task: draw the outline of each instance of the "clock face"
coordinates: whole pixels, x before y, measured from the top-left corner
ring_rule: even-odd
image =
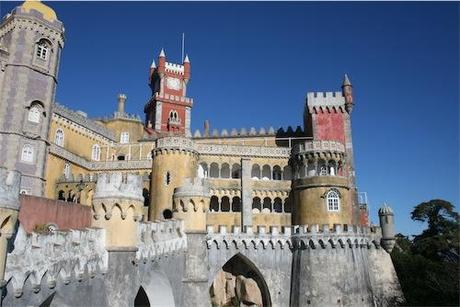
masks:
[[[176,90],[180,90],[181,88],[181,80],[177,78],[167,78],[166,83],[167,83],[167,87],[170,89]]]

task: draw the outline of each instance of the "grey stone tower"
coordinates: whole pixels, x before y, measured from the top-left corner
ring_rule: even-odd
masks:
[[[395,236],[394,223],[394,214],[392,209],[385,203],[383,207],[380,208],[378,212],[379,218],[380,226],[382,230],[382,235],[381,244],[385,250],[390,254],[396,242]]]
[[[22,173],[21,192],[39,196],[44,195],[45,171],[49,143],[47,139],[54,101],[60,55],[64,42],[64,27],[52,9],[38,1],[26,1],[20,6],[16,8],[1,21],[0,28],[0,165],[10,170],[15,170]]]

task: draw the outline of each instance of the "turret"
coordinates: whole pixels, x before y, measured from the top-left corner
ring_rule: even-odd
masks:
[[[119,94],[118,97],[118,106],[117,111],[120,115],[125,113],[125,105],[127,98],[125,94]]]
[[[382,235],[381,244],[385,250],[390,254],[395,244],[395,239],[394,218],[394,214],[392,209],[385,203],[383,207],[380,208],[378,212],[380,225],[382,231]]]
[[[185,178],[192,178],[196,177],[198,160],[199,156],[191,139],[177,136],[178,137],[165,137],[156,140],[156,146],[152,153],[152,168],[151,193],[151,200],[149,210],[149,220],[153,221],[159,219],[168,219],[172,218],[173,210],[173,199],[174,189],[183,186],[185,182]]]
[[[190,61],[188,55],[186,55],[186,56],[183,63],[184,69],[184,80],[186,84],[187,84],[190,78]]]
[[[187,178],[182,186],[174,189],[173,202],[173,217],[184,221],[185,232],[206,232],[206,215],[209,209],[210,197],[210,191],[209,186],[205,178]]]
[[[142,220],[144,198],[142,194],[143,182],[141,176],[131,174],[113,173],[101,174],[98,178],[92,203],[93,215],[92,226],[102,228],[106,230],[106,248],[110,251],[137,251],[137,222]]]
[[[0,168],[0,242],[0,286],[3,286],[5,282],[4,279],[5,267],[7,254],[8,240],[12,237],[14,233],[19,210],[19,196],[21,176],[19,172],[15,171],[8,171],[4,168]]]
[[[17,7],[1,21],[0,30],[0,40],[4,45],[0,54],[0,102],[0,147],[3,151],[0,155],[0,165],[10,170],[16,170],[22,174],[21,189],[23,193],[39,196],[44,195],[46,161],[49,150],[48,134],[52,113],[57,83],[60,54],[64,44],[64,27],[52,9],[39,1],[25,1],[22,5]]]
[[[345,99],[345,107],[347,111],[347,112],[351,113],[352,109],[354,104],[353,99],[352,85],[349,79],[347,74],[344,75],[344,80],[342,86],[342,94]]]
[[[163,74],[165,70],[166,64],[166,56],[164,50],[165,49],[161,49],[158,59],[158,70],[159,74]]]

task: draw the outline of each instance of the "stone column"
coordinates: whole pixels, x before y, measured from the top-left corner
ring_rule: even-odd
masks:
[[[20,205],[19,200],[19,195],[21,178],[21,174],[16,171],[9,171],[4,168],[0,168],[0,243],[0,286],[4,286],[5,282],[4,277],[8,245],[8,240],[12,237],[14,233]]]
[[[241,158],[241,169],[242,167],[241,176],[241,202],[242,207],[241,212],[241,226],[243,230],[245,226],[252,226],[252,193],[251,170],[251,162],[249,158]]]

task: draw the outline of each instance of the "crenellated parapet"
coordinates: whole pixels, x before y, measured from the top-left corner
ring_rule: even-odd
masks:
[[[97,274],[107,272],[108,258],[108,254],[105,248],[105,229],[89,228],[83,230],[55,231],[48,234],[33,233],[28,236],[20,226],[15,242],[15,249],[8,255],[7,262],[7,268],[5,274],[5,280],[12,283],[14,294],[17,298],[22,295],[24,286],[27,279],[32,286],[35,293],[38,293],[41,289],[42,280],[45,280],[50,289],[55,288],[59,279],[65,284],[93,277]]]
[[[142,219],[144,198],[142,194],[143,180],[141,176],[130,174],[112,173],[98,175],[96,187],[92,202],[93,216],[92,226],[103,228],[107,230],[106,243],[108,250],[135,250],[136,240],[136,232],[137,222]]]
[[[172,219],[167,221],[155,222],[140,222],[138,225],[138,230],[137,245],[138,249],[136,253],[136,259],[140,261],[148,261],[146,260],[154,261],[161,257],[173,254],[187,249],[187,240],[184,227],[184,221]]]
[[[242,249],[285,249],[283,248],[298,249],[357,248],[380,248],[381,229],[377,227],[365,227],[335,224],[331,230],[328,225],[322,225],[315,224],[311,225],[291,226],[280,227],[272,226],[267,229],[265,226],[258,226],[256,232],[253,227],[247,226],[243,229],[238,226],[233,226],[232,231],[227,231],[227,227],[222,225],[217,230],[212,226],[207,226],[207,248],[227,249],[231,248]]]
[[[153,157],[157,155],[167,153],[174,152],[188,154],[196,155],[197,153],[194,143],[191,139],[183,137],[176,136],[174,137],[167,137],[161,138],[156,141],[156,146],[153,152]]]
[[[334,112],[343,113],[347,112],[345,105],[345,98],[341,92],[308,92],[307,95],[307,106],[310,113],[329,113]]]

